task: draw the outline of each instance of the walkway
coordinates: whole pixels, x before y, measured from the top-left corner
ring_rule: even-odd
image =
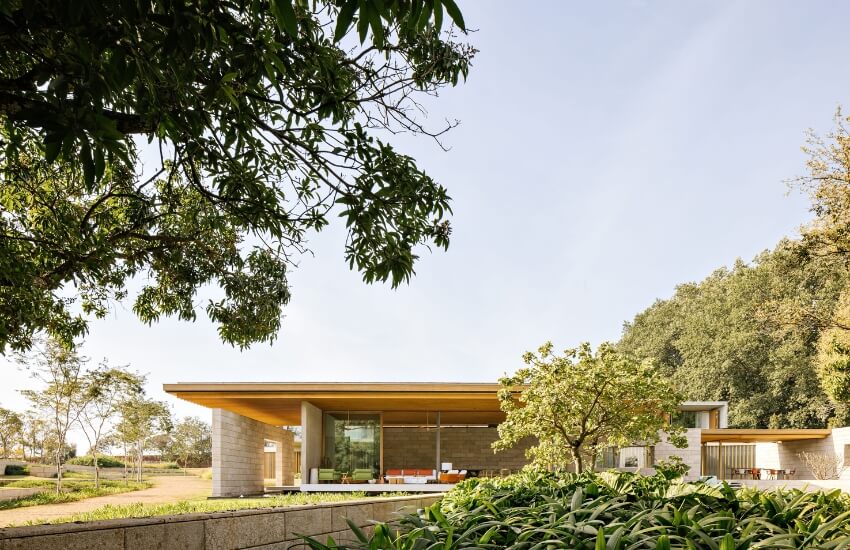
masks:
[[[194,476],[183,476],[173,475],[149,478],[155,484],[152,488],[143,490],[92,498],[79,501],[66,503],[26,507],[7,510],[0,510],[0,527],[12,525],[21,525],[30,521],[43,520],[50,520],[96,509],[108,504],[115,505],[123,505],[136,503],[147,504],[161,504],[202,497],[209,496],[211,492],[211,481]]]

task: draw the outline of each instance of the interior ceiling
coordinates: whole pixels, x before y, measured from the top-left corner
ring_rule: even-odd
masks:
[[[498,384],[330,384],[323,385],[271,384],[265,386],[256,384],[175,384],[164,386],[167,392],[180,398],[210,408],[220,408],[273,425],[301,425],[301,402],[306,401],[325,411],[384,412],[384,425],[435,425],[438,410],[441,424],[497,424],[504,419],[497,400]]]
[[[827,437],[831,434],[831,429],[737,429],[724,428],[720,429],[705,429],[701,431],[702,443],[718,442],[741,443],[768,442],[797,441],[801,440],[822,439]]]

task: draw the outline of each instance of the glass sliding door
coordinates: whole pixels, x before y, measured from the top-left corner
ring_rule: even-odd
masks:
[[[355,469],[370,469],[374,480],[380,475],[381,447],[381,418],[379,413],[371,413],[325,412],[323,430],[323,451],[322,468],[332,468],[339,472],[351,474]]]

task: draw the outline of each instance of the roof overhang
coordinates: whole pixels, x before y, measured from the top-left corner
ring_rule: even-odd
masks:
[[[382,412],[385,425],[400,424],[433,424],[439,411],[441,424],[497,424],[505,418],[500,409],[497,394],[501,386],[496,383],[236,383],[179,383],[163,385],[166,392],[187,401],[210,408],[222,408],[273,425],[299,425],[301,421],[301,402],[306,401],[325,411],[343,411]]]
[[[721,429],[705,429],[701,430],[702,443],[718,442],[725,443],[742,443],[791,441],[821,439],[828,437],[831,433],[831,429],[741,429],[723,428]]]

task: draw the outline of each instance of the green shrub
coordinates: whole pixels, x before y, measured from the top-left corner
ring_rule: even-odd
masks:
[[[100,468],[108,468],[113,467],[120,468],[125,466],[124,462],[108,456],[99,456],[97,461]],[[67,461],[67,464],[85,466],[94,466],[94,460],[92,456],[87,455],[85,456],[76,457]]]
[[[175,462],[152,462],[150,463],[145,463],[144,466],[145,469],[180,469],[180,466]]]
[[[11,476],[24,476],[30,474],[29,468],[25,465],[8,464],[5,467],[4,475]]]
[[[661,475],[643,476],[631,473],[563,474],[544,472],[525,472],[502,479],[472,479],[460,483],[439,502],[402,521],[401,529],[378,524],[368,536],[352,525],[358,543],[339,547],[330,539],[327,544],[308,538],[304,538],[313,550],[384,548],[402,549],[437,548],[448,550],[463,548],[504,549],[698,549],[729,550],[751,548],[850,548],[850,497],[839,490],[815,493],[792,490],[759,491],[750,489],[736,491],[726,484],[715,487],[700,483],[687,483]]]

